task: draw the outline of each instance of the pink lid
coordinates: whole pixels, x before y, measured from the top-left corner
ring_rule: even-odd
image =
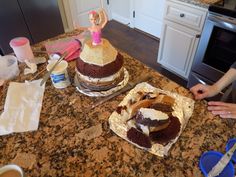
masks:
[[[11,47],[15,47],[24,45],[30,41],[26,38],[24,37],[18,37],[16,38],[15,38],[10,41],[10,45]]]

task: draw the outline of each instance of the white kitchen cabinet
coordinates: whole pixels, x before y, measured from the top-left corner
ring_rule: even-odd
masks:
[[[158,61],[163,67],[172,72],[180,76],[185,79],[189,79],[188,78],[191,68],[201,33],[204,23],[207,12],[207,9],[202,8],[175,0],[167,0],[165,5],[164,20],[162,28],[161,38],[159,52],[158,57]]]
[[[133,23],[134,27],[138,29],[154,36],[158,38],[160,38],[163,21],[164,10],[165,0],[133,0],[130,2],[133,2]]]

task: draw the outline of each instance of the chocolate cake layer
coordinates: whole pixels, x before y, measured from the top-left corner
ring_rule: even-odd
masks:
[[[168,114],[173,112],[173,108],[169,105],[162,103],[154,103],[154,104],[150,106],[150,108],[161,111],[167,113],[168,113]]]
[[[107,82],[95,83],[83,80],[82,81],[79,77],[78,79],[81,85],[86,88],[92,91],[105,91],[111,89],[115,87],[121,82],[124,80],[124,73],[122,73],[119,77],[110,82]]]
[[[134,118],[137,123],[140,124],[151,127],[154,127],[162,125],[167,123],[171,120],[168,119],[164,120],[152,120],[149,118],[144,118],[141,112],[139,110]]]
[[[76,66],[78,71],[82,74],[86,76],[92,77],[95,78],[100,78],[107,77],[114,74],[120,70],[122,68],[123,64],[123,57],[122,55],[118,53],[116,60],[110,63],[103,66],[100,66],[92,64],[85,63],[84,61],[79,58],[76,61]]]
[[[117,113],[120,114],[121,114],[122,110],[127,110],[127,106],[118,106],[116,110]]]
[[[179,119],[176,117],[172,116],[171,118],[170,116],[170,121],[171,121],[167,128],[164,129],[156,132],[151,132],[149,135],[149,136],[151,140],[152,141],[156,142],[160,144],[166,145],[168,143],[173,139],[177,137],[180,131],[181,125]]]
[[[151,142],[148,136],[144,134],[136,129],[132,127],[132,128],[128,130],[127,134],[127,138],[131,141],[137,144],[142,147],[149,148],[151,148]]]

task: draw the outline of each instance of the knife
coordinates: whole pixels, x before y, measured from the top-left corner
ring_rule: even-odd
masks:
[[[98,106],[99,105],[100,105],[109,100],[125,92],[130,90],[136,86],[137,84],[142,82],[149,81],[151,78],[151,76],[145,75],[143,76],[142,77],[138,79],[133,82],[129,82],[125,87],[118,91],[110,95],[99,100],[99,101],[92,105],[91,109],[92,109]]]
[[[66,57],[67,53],[68,52],[64,52],[61,56],[56,62],[53,66],[43,77],[42,81],[40,82],[40,86],[42,86],[47,80],[50,76],[50,75],[57,65]]]
[[[231,149],[222,157],[219,161],[211,170],[208,174],[207,176],[210,177],[214,177],[219,175],[227,165],[231,159],[231,156],[232,158],[234,152],[236,149],[236,142]]]

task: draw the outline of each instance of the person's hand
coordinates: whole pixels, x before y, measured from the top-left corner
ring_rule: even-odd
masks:
[[[216,88],[213,86],[201,84],[198,84],[196,85],[191,88],[190,89],[190,90],[193,94],[196,100],[200,100],[207,97],[211,97],[217,94],[218,92],[217,88]]]
[[[208,110],[212,112],[212,114],[217,115],[218,115],[222,118],[235,118],[236,120],[236,104],[230,103],[220,102],[215,101],[212,101],[208,102]]]

